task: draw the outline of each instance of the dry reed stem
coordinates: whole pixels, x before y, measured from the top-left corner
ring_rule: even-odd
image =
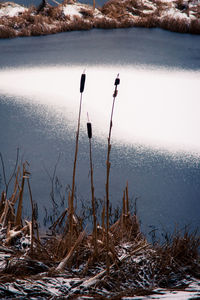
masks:
[[[11,197],[11,202],[13,206],[17,201],[20,194],[20,191],[17,196],[16,193],[17,195],[17,190],[20,189],[19,186],[18,178],[20,171],[20,167],[18,166],[16,175],[15,180],[14,191]]]
[[[65,218],[65,217],[69,211],[69,205],[68,208],[64,210],[64,211],[58,218],[49,228],[50,229],[53,231],[55,231],[57,226],[61,227],[62,224]]]
[[[29,178],[27,178],[29,192],[31,205],[32,211],[32,219],[30,231],[30,236],[31,244],[30,251],[31,249],[31,254],[33,254],[33,245],[34,229],[35,218],[34,215],[34,207],[33,202],[32,193],[30,185]]]
[[[106,211],[105,202],[105,198],[104,200],[104,204],[102,209],[101,218],[103,231],[105,231],[105,217]]]
[[[126,213],[128,216],[129,212],[129,200],[128,187],[128,182],[127,180],[126,188],[125,192],[126,190]]]
[[[81,83],[82,85],[82,80],[84,81],[83,86],[82,86],[79,88],[83,90],[80,90],[81,95],[80,96],[79,112],[78,119],[78,123],[76,135],[76,141],[75,152],[74,163],[72,181],[72,188],[71,195],[69,194],[70,212],[70,244],[72,241],[73,231],[73,227],[72,220],[74,212],[74,204],[73,206],[75,187],[75,183],[76,167],[78,151],[79,136],[80,128],[81,109],[82,105],[82,96],[84,89],[84,85],[85,81],[83,79],[85,78],[85,74],[83,73],[81,77]]]
[[[78,123],[76,135],[76,142],[75,153],[74,164],[73,173],[72,186],[71,199],[72,207],[73,209],[73,204],[75,188],[75,183],[76,167],[77,160],[78,148],[79,139],[80,123],[81,114],[82,100],[82,92],[80,98],[79,112],[78,119]]]
[[[109,132],[108,139],[107,158],[106,164],[107,168],[106,177],[106,236],[107,254],[107,260],[106,258],[107,264],[107,274],[109,274],[109,260],[108,256],[109,248],[109,180],[111,163],[110,162],[111,141],[112,122],[113,115],[114,111],[115,100],[117,95],[117,86],[116,81],[119,80],[118,77],[120,75],[118,75],[116,80],[115,81],[115,88],[113,96],[113,100],[111,113],[110,122]]]
[[[74,253],[76,249],[81,243],[86,235],[86,231],[84,230],[85,231],[81,232],[78,238],[75,243],[71,248],[69,252],[65,258],[61,261],[56,269],[56,271],[60,271],[64,270],[64,269],[69,262],[70,264],[70,260],[71,260]]]
[[[95,203],[94,191],[93,174],[93,170],[92,157],[92,153],[91,138],[89,138],[90,157],[90,170],[91,174],[90,179],[91,177],[91,186],[92,202],[93,219],[93,239],[94,247],[95,257],[97,254],[97,227],[96,220]]]
[[[17,212],[15,223],[15,226],[22,225],[22,218],[21,220],[22,214],[22,210],[23,194],[24,190],[25,174],[26,174],[25,163],[23,165],[23,170],[22,181],[20,191],[19,200]]]
[[[68,216],[69,220],[69,248],[71,248],[72,244],[73,228],[73,204],[72,199],[69,191],[68,198],[68,202],[69,212]]]

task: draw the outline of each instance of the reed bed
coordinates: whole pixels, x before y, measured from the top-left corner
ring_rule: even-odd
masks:
[[[37,219],[37,207],[33,200],[30,182],[30,167],[27,161],[20,167],[18,163],[19,159],[19,150],[17,150],[16,161],[13,171],[8,180],[5,171],[5,167],[2,154],[0,152],[0,159],[2,167],[2,173],[5,189],[1,194],[0,207],[0,258],[2,262],[0,266],[0,293],[1,297],[9,295],[8,288],[4,290],[4,284],[15,283],[21,291],[27,282],[34,281],[34,295],[48,297],[48,290],[40,289],[40,284],[50,284],[54,278],[64,278],[72,283],[72,287],[62,292],[62,296],[73,297],[78,294],[83,295],[90,295],[96,299],[100,297],[119,297],[132,295],[147,295],[153,293],[156,287],[172,288],[178,285],[182,286],[188,278],[200,278],[200,258],[199,254],[200,238],[197,232],[190,232],[186,227],[184,231],[176,229],[172,235],[166,234],[164,244],[154,243],[153,245],[148,242],[140,230],[140,225],[137,215],[137,206],[132,213],[128,182],[127,181],[122,196],[122,210],[117,212],[117,220],[110,225],[111,212],[110,207],[109,180],[111,164],[110,157],[114,108],[120,82],[119,75],[115,79],[108,138],[106,169],[106,201],[102,204],[101,220],[97,220],[93,165],[92,154],[92,125],[88,118],[87,129],[89,144],[91,204],[90,208],[93,219],[93,228],[91,233],[84,227],[82,218],[77,215],[74,205],[76,172],[78,156],[79,132],[80,128],[82,99],[85,85],[86,76],[83,72],[80,83],[80,101],[77,130],[76,134],[72,186],[68,194],[68,205],[50,227],[51,234],[43,236],[39,233]],[[32,212],[32,220],[23,220],[23,201],[30,201]],[[28,186],[29,200],[24,195],[25,186]],[[13,190],[10,197],[8,191],[13,180]],[[30,290],[24,289],[23,293],[30,296]],[[73,279],[76,283],[73,286]]]

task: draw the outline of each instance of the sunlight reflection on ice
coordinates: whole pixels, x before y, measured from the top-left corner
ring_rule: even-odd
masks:
[[[101,67],[93,66],[87,67],[86,72],[87,76],[86,81],[86,86],[83,99],[82,124],[87,123],[87,111],[89,114],[90,120],[93,124],[93,131],[100,141],[107,136],[112,102],[112,96],[114,88],[114,81],[117,73],[120,73],[121,82],[115,108],[113,123],[114,124],[112,135],[114,140],[119,143],[127,143],[131,145],[135,143],[143,144],[149,147],[165,149],[175,151],[196,152],[199,156],[200,152],[200,141],[199,137],[200,121],[199,115],[200,107],[200,103],[198,98],[199,88],[200,72],[195,72],[161,69],[153,69],[119,66],[106,66]],[[79,103],[79,88],[80,76],[83,70],[81,67],[74,67],[70,66],[58,67],[39,67],[24,69],[7,69],[0,72],[0,93],[15,96],[22,101],[29,101],[34,105],[38,103],[45,105],[55,114],[55,118],[59,118],[60,112],[66,122],[70,121],[71,126],[76,126]]]

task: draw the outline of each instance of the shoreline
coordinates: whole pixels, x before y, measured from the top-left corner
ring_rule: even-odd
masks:
[[[10,2],[0,3],[0,38],[8,38],[45,35],[77,30],[90,30],[94,28],[105,29],[138,27],[153,28],[159,28],[181,33],[200,34],[200,2],[197,0],[190,1],[176,0],[170,2],[166,0],[133,0],[111,0],[107,2],[100,8],[94,8],[87,4],[82,4],[69,0],[55,7],[48,4],[44,7],[37,8],[33,6],[29,8]]]

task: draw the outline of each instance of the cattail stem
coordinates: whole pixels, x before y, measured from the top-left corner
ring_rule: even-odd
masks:
[[[94,249],[95,257],[97,254],[97,227],[96,220],[95,203],[94,190],[93,175],[93,171],[92,154],[92,125],[89,121],[89,116],[88,114],[87,130],[89,142],[90,156],[90,170],[91,186],[92,202],[93,220],[93,237]]]
[[[27,179],[27,180],[29,192],[31,205],[32,209],[32,215],[31,230],[30,236],[31,238],[31,246],[30,248],[31,252],[31,256],[33,253],[33,246],[34,230],[34,225],[35,221],[34,208],[32,194],[31,188],[29,180],[29,176]]]
[[[107,168],[106,179],[106,246],[107,252],[106,259],[107,271],[107,275],[109,275],[109,268],[110,270],[109,263],[109,183],[110,167],[111,165],[110,160],[111,142],[112,121],[114,110],[115,100],[118,92],[117,90],[117,86],[120,84],[119,73],[116,79],[115,80],[115,84],[114,82],[115,88],[113,96],[113,101],[111,113],[108,140],[107,159],[106,164]]]
[[[73,170],[72,185],[72,189],[70,199],[71,207],[70,212],[70,216],[71,220],[70,221],[71,229],[70,233],[71,237],[70,240],[72,241],[73,230],[72,221],[74,210],[74,204],[73,206],[75,188],[75,183],[76,167],[78,151],[78,144],[79,140],[80,124],[81,113],[82,103],[82,95],[84,90],[85,84],[86,75],[83,73],[81,77],[80,88],[80,94],[81,92],[80,101],[79,110],[78,123],[76,135],[76,142],[75,153]]]
[[[71,196],[72,204],[74,199],[75,183],[76,167],[78,151],[79,134],[80,130],[80,119],[81,115],[82,99],[82,95],[81,93],[80,101],[79,112],[78,121],[78,125],[76,135],[76,141],[75,154],[74,161],[73,172],[72,187]]]
[[[94,250],[95,256],[97,253],[97,228],[96,219],[95,204],[94,189],[93,176],[93,172],[92,155],[92,151],[91,138],[89,139],[90,153],[90,169],[91,175],[90,173],[91,181],[91,186],[92,202],[93,218],[93,236],[94,246]]]

